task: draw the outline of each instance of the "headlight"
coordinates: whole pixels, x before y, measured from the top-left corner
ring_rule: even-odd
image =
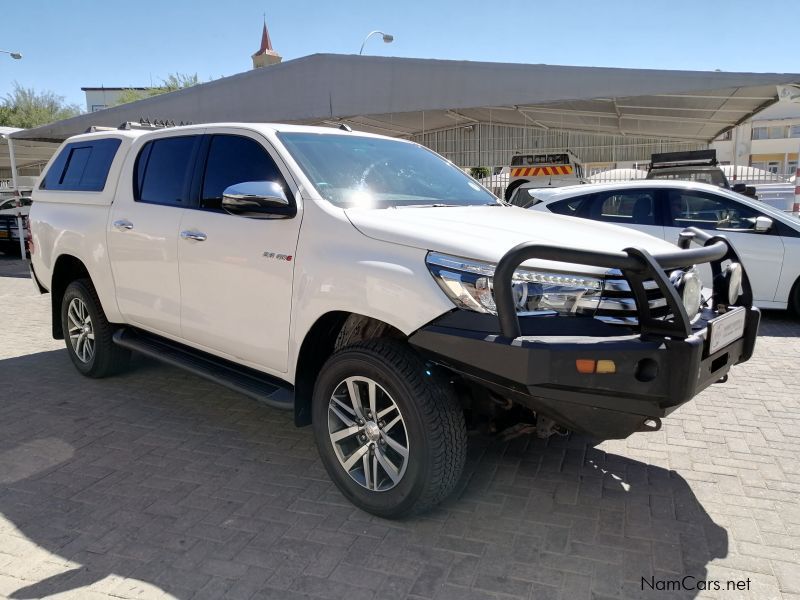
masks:
[[[699,312],[702,299],[702,283],[695,269],[685,271],[675,271],[671,273],[670,280],[677,289],[689,319],[692,320]]]
[[[517,269],[512,279],[512,288],[518,315],[567,315],[584,314],[593,315],[599,304],[603,287],[602,279],[573,274],[524,269]],[[430,252],[426,259],[427,266],[441,288],[458,307],[482,313],[496,314],[493,288],[494,264]]]

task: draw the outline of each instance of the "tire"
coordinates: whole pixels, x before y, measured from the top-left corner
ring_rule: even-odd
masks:
[[[795,317],[800,317],[800,279],[799,279],[793,283],[791,294],[790,292],[789,297],[789,311],[793,313]]]
[[[90,280],[80,279],[70,283],[66,289],[62,300],[61,311],[61,319],[66,347],[71,360],[78,371],[87,377],[102,378],[118,372],[127,366],[130,356],[129,351],[114,344],[112,340],[114,328],[107,320],[95,290]]]
[[[448,496],[459,480],[466,458],[467,437],[463,411],[448,381],[428,368],[422,359],[405,344],[391,339],[378,339],[352,345],[337,352],[324,364],[316,383],[313,395],[313,428],[321,459],[332,481],[353,504],[365,511],[384,518],[397,518],[426,511]],[[375,390],[375,413],[370,413],[370,388]],[[355,394],[361,399],[360,407],[351,399]],[[353,462],[349,470],[344,466],[349,458]],[[363,418],[361,426],[358,421],[358,411]]]

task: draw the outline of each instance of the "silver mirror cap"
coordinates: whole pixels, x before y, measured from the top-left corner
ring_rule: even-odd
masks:
[[[250,181],[232,185],[226,188],[223,192],[223,199],[238,201],[266,201],[276,205],[289,206],[289,201],[281,186],[277,182],[263,181]]]
[[[754,227],[754,231],[759,232],[765,232],[770,230],[773,226],[773,222],[770,218],[763,216],[758,216],[755,220]]]

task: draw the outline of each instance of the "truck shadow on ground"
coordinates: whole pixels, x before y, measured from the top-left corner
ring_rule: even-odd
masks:
[[[26,548],[10,560],[20,584],[10,598],[39,598],[84,587],[123,597],[147,597],[155,592],[149,584],[177,597],[289,597],[294,593],[328,597],[432,597],[446,586],[459,591],[471,586],[521,597],[642,597],[642,580],[706,579],[708,562],[728,555],[728,534],[711,519],[679,473],[599,450],[578,436],[543,441],[527,437],[505,442],[474,435],[467,468],[455,494],[438,509],[423,517],[393,523],[369,516],[348,504],[332,485],[319,462],[310,429],[295,429],[289,414],[270,409],[187,374],[139,359],[127,374],[101,381],[80,378],[62,350],[0,361],[4,388],[11,391],[0,405],[0,513],[17,531],[0,528],[0,557],[21,545],[4,536],[18,535]],[[371,576],[354,582],[341,575],[367,569]]]

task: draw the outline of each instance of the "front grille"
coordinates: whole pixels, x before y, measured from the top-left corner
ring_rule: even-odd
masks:
[[[638,325],[638,313],[635,298],[626,279],[619,272],[611,271],[606,277],[602,296],[594,317],[607,323],[634,326]],[[652,317],[664,319],[673,316],[666,301],[655,280],[646,280],[644,284]]]

